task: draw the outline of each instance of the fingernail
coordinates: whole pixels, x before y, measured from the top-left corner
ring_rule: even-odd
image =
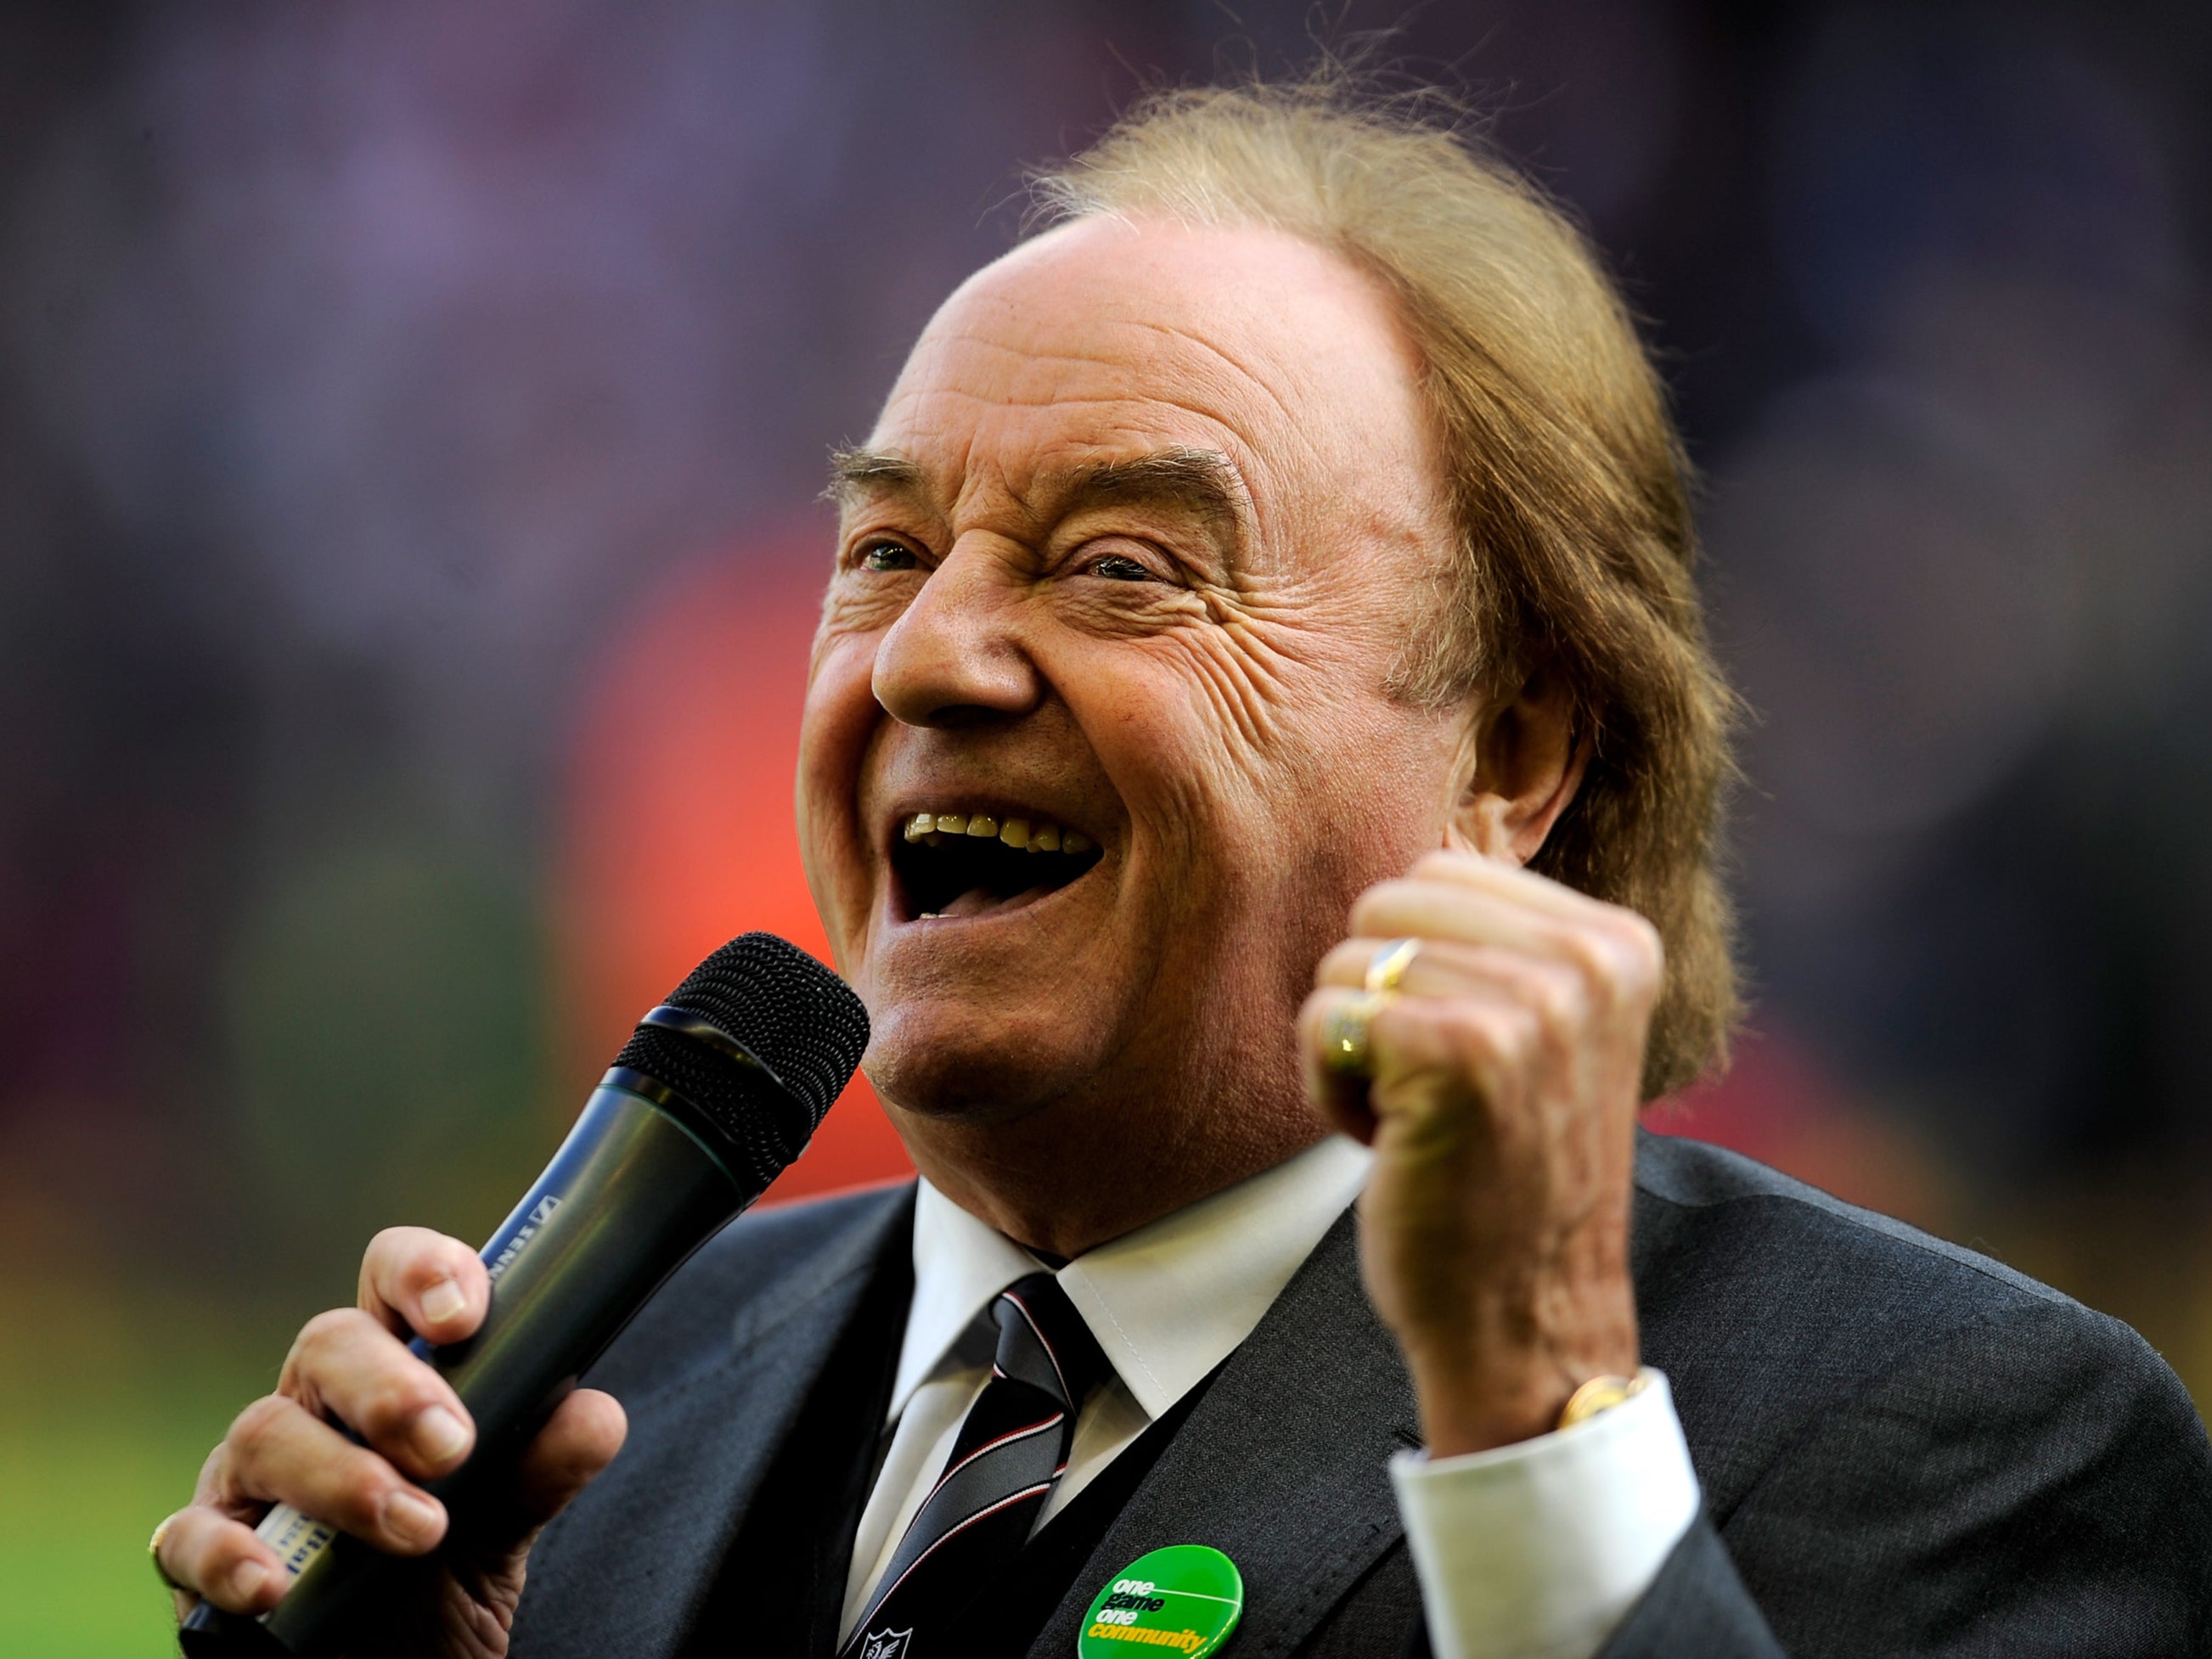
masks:
[[[268,1567],[258,1560],[249,1559],[240,1563],[233,1569],[229,1577],[230,1589],[234,1598],[240,1602],[250,1603],[261,1589],[268,1577]]]
[[[459,1316],[465,1308],[465,1297],[456,1281],[449,1278],[438,1280],[422,1293],[420,1305],[425,1319],[431,1323],[442,1323]]]
[[[458,1456],[468,1441],[468,1430],[458,1417],[441,1405],[427,1407],[417,1418],[412,1434],[419,1451],[431,1464],[441,1465]]]
[[[387,1498],[383,1507],[383,1521],[387,1530],[410,1543],[428,1543],[437,1536],[441,1524],[441,1512],[430,1501],[409,1491],[398,1491]]]

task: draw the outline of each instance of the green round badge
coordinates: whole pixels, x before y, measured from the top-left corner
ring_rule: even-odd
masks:
[[[1241,1575],[1231,1559],[1218,1550],[1201,1545],[1177,1545],[1151,1552],[1133,1563],[1098,1593],[1087,1614],[1077,1643],[1079,1659],[1127,1659],[1142,1647],[1171,1651],[1194,1658],[1215,1652],[1231,1635],[1241,1616],[1243,1592]]]

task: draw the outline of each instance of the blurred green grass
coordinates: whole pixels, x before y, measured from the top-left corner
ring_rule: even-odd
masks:
[[[182,1428],[27,1419],[11,1416],[0,1449],[0,1596],[10,1610],[0,1651],[34,1659],[106,1659],[174,1653],[173,1623],[166,1595],[145,1561],[144,1543],[153,1521],[176,1507],[210,1442]]]
[[[125,1292],[114,1285],[0,1282],[0,1603],[9,1610],[0,1632],[0,1659],[137,1659],[176,1653],[169,1598],[150,1568],[144,1547],[155,1523],[188,1500],[201,1463],[242,1403],[267,1389],[283,1348],[276,1315],[254,1322],[179,1298]]]

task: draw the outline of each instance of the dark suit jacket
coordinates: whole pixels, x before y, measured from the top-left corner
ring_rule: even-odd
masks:
[[[1644,1136],[1638,1154],[1632,1257],[1646,1361],[1668,1373],[1704,1496],[1704,1511],[1605,1651],[1607,1659],[1662,1655],[2193,1655],[2212,1653],[2212,1445],[2176,1377],[2133,1331],[1994,1262],[1831,1198],[1748,1160],[1692,1142]],[[803,1473],[810,1446],[784,1443],[865,1302],[883,1322],[886,1276],[904,1271],[911,1188],[859,1194],[741,1218],[685,1267],[611,1350],[591,1379],[623,1399],[633,1425],[626,1450],[537,1546],[514,1637],[521,1659],[673,1659],[690,1639],[772,1466]],[[1126,1494],[1028,1650],[1037,1659],[1068,1659],[1091,1594],[1131,1559],[1170,1542],[1212,1543],[1240,1565],[1249,1597],[1232,1653],[1395,1656],[1422,1645],[1419,1594],[1385,1465],[1417,1436],[1408,1379],[1359,1287],[1354,1218],[1334,1227]],[[854,1421],[850,1443],[872,1445],[881,1422]],[[774,1536],[775,1517],[752,1515],[749,1539]],[[842,1578],[842,1553],[817,1577]]]

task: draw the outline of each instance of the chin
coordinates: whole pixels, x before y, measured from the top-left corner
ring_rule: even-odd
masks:
[[[1072,1091],[1084,1079],[1096,1075],[1101,1058],[1089,1043],[1072,1044],[1068,1020],[992,1024],[992,1030],[981,1030],[972,1002],[913,999],[877,1017],[864,1068],[880,1100],[900,1110],[932,1120],[987,1125],[1014,1121]]]

